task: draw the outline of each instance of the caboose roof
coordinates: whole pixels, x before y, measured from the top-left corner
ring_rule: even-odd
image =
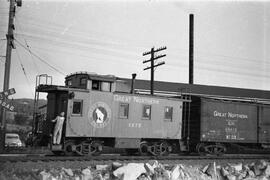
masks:
[[[66,92],[74,90],[72,91],[79,91],[88,92],[90,91],[86,89],[72,88],[66,86],[50,85],[46,85],[40,84],[42,85],[37,86],[36,91],[39,92],[49,92],[62,91],[66,91]]]
[[[114,82],[116,79],[117,78],[113,75],[101,75],[91,72],[74,72],[76,73],[72,73],[66,76],[65,79],[69,79],[70,77],[77,76],[82,76],[86,77],[91,80],[96,80],[105,81]]]
[[[196,84],[178,83],[173,82],[155,81],[155,92],[159,92],[172,95],[187,94],[199,96],[211,96],[222,97],[245,98],[249,99],[253,98],[256,99],[270,100],[270,91],[253,89],[240,88],[228,87],[217,86],[205,85]],[[82,76],[86,76],[90,79],[94,80],[109,81],[113,82],[117,80],[124,81],[127,86],[131,87],[131,79],[124,78],[120,78],[112,75],[100,75],[95,73],[83,72],[76,72],[66,76],[66,79],[71,77],[80,75]],[[134,88],[138,91],[149,93],[150,85],[150,81],[146,80],[142,80],[136,79],[135,83]]]

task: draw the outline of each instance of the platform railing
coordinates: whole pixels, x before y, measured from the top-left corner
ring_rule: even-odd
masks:
[[[38,126],[37,122],[35,121],[37,121],[36,117],[37,118],[39,102],[39,91],[37,91],[38,87],[38,86],[43,85],[52,85],[52,76],[50,76],[46,74],[41,74],[36,76],[35,92],[34,105],[33,114],[33,118],[32,131],[34,135],[37,131],[37,127],[35,126]]]

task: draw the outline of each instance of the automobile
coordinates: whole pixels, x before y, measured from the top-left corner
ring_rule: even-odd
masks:
[[[19,148],[23,146],[22,141],[20,139],[19,135],[15,133],[6,133],[5,136],[5,147],[9,147],[7,148],[12,147]]]

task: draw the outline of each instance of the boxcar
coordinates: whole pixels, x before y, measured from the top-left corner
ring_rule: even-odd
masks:
[[[270,122],[269,118],[270,112],[270,106],[260,104],[253,102],[246,102],[199,97],[193,97],[192,103],[190,124],[191,128],[190,136],[193,144],[193,148],[200,153],[220,154],[225,152],[228,145],[235,144],[246,146],[262,148],[267,147],[267,143],[269,143],[270,137],[268,132],[270,128]]]

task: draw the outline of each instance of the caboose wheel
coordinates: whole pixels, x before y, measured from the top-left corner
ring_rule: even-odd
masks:
[[[101,143],[97,141],[93,141],[92,143],[91,141],[90,148],[90,154],[88,155],[95,155],[95,156],[100,154],[101,150],[102,152],[102,147]]]
[[[142,156],[147,156],[149,154],[148,149],[148,144],[145,140],[144,142],[141,142],[139,150],[139,154]]]
[[[162,141],[164,142],[161,142],[158,148],[159,148],[159,155],[161,156],[165,156],[169,154],[170,152],[171,147],[170,146],[166,141]]]
[[[70,156],[75,155],[75,154],[72,148],[74,146],[74,142],[72,141],[69,141],[65,142],[65,144],[64,151],[65,155]]]
[[[82,155],[99,155],[100,151],[102,151],[102,146],[99,142],[93,141],[92,142],[88,141],[84,141],[82,142],[76,146],[76,150],[77,154]]]
[[[154,143],[149,146],[148,147],[148,151],[152,154],[150,155],[157,156],[160,154],[159,149],[159,144],[156,142]]]

